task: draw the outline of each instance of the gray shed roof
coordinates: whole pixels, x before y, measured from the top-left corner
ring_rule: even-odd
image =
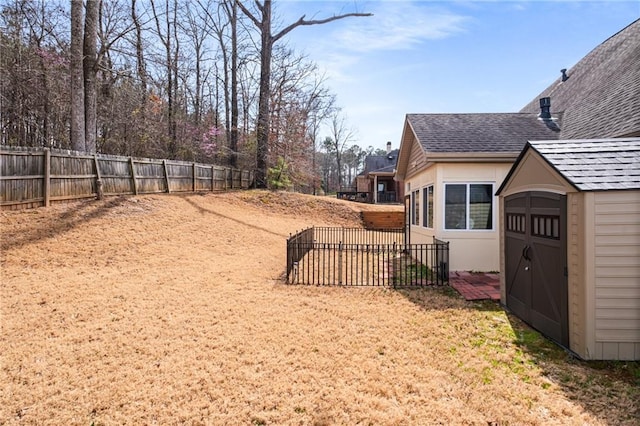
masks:
[[[551,112],[563,112],[561,139],[590,139],[614,137],[635,136],[640,135],[640,70],[640,18],[603,42],[567,71],[568,79],[563,82],[561,76],[550,86],[523,108],[520,112],[539,113],[539,99],[543,97],[551,97]]]
[[[622,138],[618,139],[584,140],[530,141],[529,146],[538,153],[570,183],[579,190],[583,191],[640,189],[640,138]],[[520,162],[518,160],[513,168]]]
[[[528,140],[537,139],[547,140],[558,138],[560,121],[557,116],[553,121],[539,119],[537,113],[477,113],[457,114],[407,114],[407,120],[420,144],[426,153],[449,153],[494,152],[520,152]]]

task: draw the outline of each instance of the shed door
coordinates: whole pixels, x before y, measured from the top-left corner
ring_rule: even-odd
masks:
[[[568,321],[566,251],[566,197],[554,193],[536,192],[527,192],[505,197],[505,254],[507,307],[519,317],[548,337],[568,348]]]

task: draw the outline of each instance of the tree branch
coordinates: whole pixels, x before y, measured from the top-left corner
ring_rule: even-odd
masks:
[[[278,40],[291,31],[297,27],[302,26],[306,26],[323,24],[345,18],[350,17],[364,17],[373,16],[373,13],[350,13],[346,14],[340,15],[335,15],[331,17],[325,19],[317,20],[305,20],[305,14],[299,20],[295,22],[283,29],[274,36],[273,37],[274,42]]]
[[[261,21],[260,21],[245,7],[241,1],[237,0],[235,0],[237,5],[238,5],[243,12],[256,26],[256,27],[261,28]]]

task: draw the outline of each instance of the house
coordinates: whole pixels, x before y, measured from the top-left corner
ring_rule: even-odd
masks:
[[[499,271],[498,199],[494,194],[528,139],[556,139],[559,132],[558,117],[543,119],[532,113],[486,113],[482,114],[407,114],[405,121],[397,167],[396,179],[404,182],[409,223],[409,243],[431,243],[434,238],[450,242],[450,270]]]
[[[365,166],[363,171],[355,178],[355,186],[342,189],[337,197],[363,202],[376,204],[383,203],[399,203],[402,199],[402,185],[394,179],[395,175],[397,158],[399,150],[391,150],[392,143],[387,141],[386,152],[384,155],[370,155],[365,158]]]
[[[394,180],[397,159],[399,151],[398,149],[394,150],[391,149],[391,142],[387,142],[386,150],[386,154],[382,155],[370,155],[365,158],[365,168],[362,174],[367,183],[368,202],[375,203],[398,203],[402,198],[402,188],[399,182]]]
[[[640,138],[624,138],[610,139],[531,141],[525,147],[498,190],[500,207],[505,216],[501,226],[501,302],[524,321],[584,359],[593,360],[640,360]]]
[[[450,242],[450,270],[496,271],[500,269],[500,253],[499,230],[503,216],[495,193],[528,141],[624,137],[640,135],[640,19],[602,43],[569,70],[564,70],[558,79],[518,113],[472,114],[408,114],[405,119],[395,179],[403,182],[408,216],[407,232],[410,243],[430,243],[434,237]]]
[[[563,123],[559,139],[583,139],[640,136],[640,60],[640,18],[599,45],[569,70],[561,70],[562,74],[558,79],[523,108],[521,112],[536,113],[538,99],[550,97],[552,111],[563,112]]]

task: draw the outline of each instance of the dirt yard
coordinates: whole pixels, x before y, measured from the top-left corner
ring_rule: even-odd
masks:
[[[312,225],[359,225],[358,209],[370,206],[294,194],[251,191],[216,195],[166,195],[113,198],[17,212],[0,212],[2,246],[0,298],[0,424],[113,425],[117,424],[390,425],[597,425],[640,424],[640,393],[637,384],[608,369],[597,369],[575,360],[503,312],[495,302],[467,303],[450,289],[408,290],[289,286],[280,281],[285,268],[285,238],[291,233]]]

